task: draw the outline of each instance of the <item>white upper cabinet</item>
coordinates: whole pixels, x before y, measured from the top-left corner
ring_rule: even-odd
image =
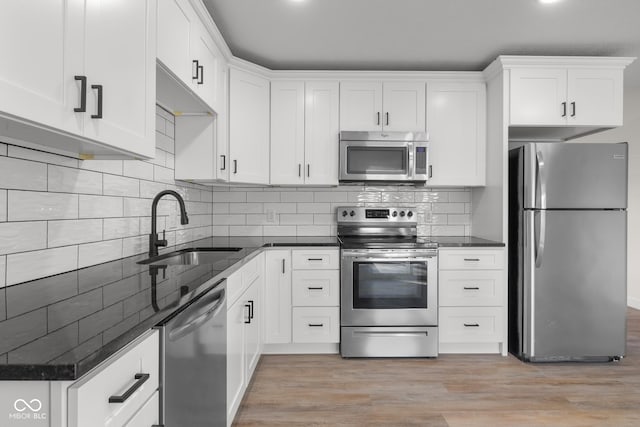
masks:
[[[340,130],[359,131],[425,131],[425,82],[341,82],[340,87]]]
[[[220,78],[218,82],[219,87],[220,99],[216,123],[216,170],[217,168],[216,178],[221,181],[225,182],[229,181],[230,172],[229,161],[229,137],[228,133],[229,123],[229,70],[225,64],[220,68]]]
[[[83,157],[106,155],[113,157],[152,157],[155,153],[155,65],[156,43],[156,1],[120,2],[114,4],[93,0],[83,2],[40,0],[27,2],[12,0],[0,4],[0,44],[3,55],[3,65],[0,70],[0,116],[17,123],[26,123],[40,129],[36,134],[25,127],[6,126],[4,135],[30,143],[50,146],[62,152]],[[57,136],[45,137],[42,132],[61,132],[73,139]]]
[[[271,178],[270,183],[276,185],[338,185],[338,146],[339,130],[338,125],[339,87],[337,82],[274,81],[271,85]]]
[[[195,94],[212,110],[217,112],[223,100],[222,95],[219,91],[219,82],[224,64],[224,59],[220,51],[193,9],[188,0],[164,0],[160,2],[158,16],[158,41],[157,58],[166,70],[170,72],[174,77]]]
[[[267,79],[234,68],[230,70],[229,126],[230,168],[230,181],[240,183],[269,184],[269,168],[270,104],[269,83]]]
[[[618,126],[622,125],[623,111],[623,68],[612,69],[604,68],[574,68],[516,68],[511,70],[510,83],[510,126]]]
[[[486,142],[486,91],[484,83],[466,82],[445,83],[435,82],[427,84],[427,109],[426,113],[429,136],[429,145],[431,176],[428,182],[428,186],[485,186]]]

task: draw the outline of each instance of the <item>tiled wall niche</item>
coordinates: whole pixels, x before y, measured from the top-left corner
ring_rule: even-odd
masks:
[[[97,160],[83,161],[0,142],[0,288],[21,282],[113,260],[147,251],[152,198],[160,191],[173,188],[184,197],[190,221],[188,225],[180,225],[177,202],[168,195],[158,205],[158,230],[167,229],[166,237],[171,245],[210,236],[212,232],[212,193],[211,188],[174,181],[174,117],[158,107],[156,118],[156,157],[148,161]]]
[[[262,188],[215,187],[213,194],[213,234],[221,236],[329,236],[336,234],[336,209],[340,206],[388,206],[417,207],[418,234],[422,236],[471,235],[471,188],[448,188],[444,190],[404,186],[386,186],[348,185],[335,188],[282,187]]]

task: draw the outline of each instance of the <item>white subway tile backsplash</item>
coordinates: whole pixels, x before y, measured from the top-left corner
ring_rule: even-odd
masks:
[[[328,213],[332,212],[331,204],[327,203],[297,203],[297,213]]]
[[[174,173],[173,169],[169,169],[161,166],[154,165],[154,181],[167,183],[172,185],[174,182]]]
[[[164,151],[156,148],[154,158],[151,159],[146,162],[156,165],[162,166],[166,166],[166,160],[167,152]]]
[[[201,201],[203,202],[207,202],[211,203],[213,200],[213,195],[211,191],[209,191],[203,190],[201,193]]]
[[[153,165],[149,163],[140,161],[132,160],[125,160],[123,163],[123,174],[124,176],[153,181]]]
[[[230,235],[237,236],[262,236],[263,231],[263,227],[259,226],[251,225],[245,226],[229,226],[229,231]]]
[[[271,224],[273,225],[278,223],[278,215],[276,215],[276,221],[275,223],[269,222],[268,223],[266,214],[247,214],[246,217],[246,224],[249,225],[266,225]]]
[[[471,223],[471,219],[470,215],[466,214],[449,214],[448,217],[448,224],[451,225],[468,225]]]
[[[297,228],[297,236],[325,236],[330,235],[330,226],[310,225],[298,225]]]
[[[47,247],[46,241],[47,239],[47,225],[46,221],[30,221],[28,222],[6,222],[0,224],[0,255],[21,252],[43,249]]]
[[[267,213],[268,210],[274,210],[277,214],[284,213],[297,213],[297,203],[264,203],[264,213]]]
[[[78,246],[67,246],[65,247],[13,254],[7,256],[6,265],[6,284],[11,285],[76,269],[78,268]]]
[[[236,192],[214,191],[213,198],[214,203],[220,202],[227,203],[231,202],[234,203],[241,203],[247,201],[247,196],[245,192]]]
[[[399,203],[407,203],[412,204],[414,201],[414,192],[396,192],[388,193],[384,192],[386,193],[381,193],[381,202],[384,203],[396,204]]]
[[[346,203],[348,200],[348,192],[319,192],[314,193],[314,202],[318,203],[319,202],[342,202]]]
[[[152,199],[160,192],[167,189],[167,184],[141,180],[140,183],[140,197],[145,198]]]
[[[140,234],[140,218],[136,217],[130,218],[110,218],[104,219],[103,236],[104,240],[136,236]]]
[[[415,193],[414,197],[414,201],[418,203],[441,203],[448,202],[449,193],[442,191],[420,191]]]
[[[281,202],[313,202],[314,198],[314,193],[307,191],[299,191],[297,192],[285,192],[281,193]]]
[[[431,228],[431,235],[436,236],[463,236],[465,232],[465,226],[461,225],[432,225]]]
[[[175,128],[173,120],[169,121],[168,120],[165,126],[165,135],[172,139],[173,140],[175,136]]]
[[[262,192],[252,191],[246,193],[248,202],[280,202],[281,200],[280,192]],[[214,200],[215,202],[215,195]]]
[[[40,191],[47,191],[47,165],[42,163],[32,161],[17,159],[9,157],[0,156],[0,187],[7,189],[31,190]]]
[[[77,168],[79,163],[77,159],[32,149],[25,148],[17,146],[10,145],[6,154],[11,157],[51,164]]]
[[[433,203],[433,213],[465,213],[465,203]]]
[[[151,211],[152,199],[125,198],[123,204],[124,215],[113,215],[116,216],[123,216],[127,217],[142,216],[151,216]],[[158,204],[158,211],[160,215],[166,215],[160,210],[161,206],[168,206],[166,205],[162,205],[163,201]]]
[[[103,183],[102,179],[103,175],[101,173],[60,166],[48,165],[48,192],[55,192],[93,194],[102,194]]]
[[[313,223],[316,225],[334,225],[337,223],[336,216],[335,214],[314,214],[313,217]]]
[[[126,238],[122,240],[122,244],[123,250],[122,256],[125,257],[131,256],[142,253],[148,251],[148,247],[149,241],[148,236],[138,236],[136,237]]]
[[[229,226],[218,226],[214,224],[212,227],[212,235],[215,236],[229,236]]]
[[[166,167],[171,169],[175,169],[175,157],[173,154],[167,153],[166,156],[166,160],[165,165]]]
[[[140,181],[137,179],[130,178],[106,174],[103,177],[103,195],[117,196],[138,197],[140,196]]]
[[[1,143],[0,144],[0,156],[7,156],[8,151],[7,144]]]
[[[229,213],[230,211],[230,204],[228,203],[213,203],[212,206],[212,212],[215,214],[222,214]]]
[[[297,231],[296,226],[292,225],[287,226],[275,225],[268,226],[263,226],[263,236],[297,236]]]
[[[121,197],[103,196],[81,195],[79,197],[79,218],[98,218],[119,217],[123,217],[123,200]]]
[[[156,127],[155,131],[160,133],[165,134],[165,127],[166,119],[160,115],[158,115],[160,114],[156,115]]]
[[[78,250],[78,268],[81,268],[117,259],[122,258],[123,248],[123,244],[121,239],[116,239],[93,243],[79,245]]]
[[[8,221],[48,220],[63,219],[74,219],[78,218],[78,195],[72,194],[23,191],[18,191],[10,190],[8,193]]]
[[[310,225],[314,223],[314,218],[312,214],[280,214],[280,225]]]
[[[169,153],[174,153],[174,143],[172,139],[167,136],[163,133],[156,132],[156,147],[160,149]]]
[[[0,190],[0,222],[6,221],[7,219],[7,190]]]
[[[471,193],[466,191],[453,191],[449,192],[449,202],[458,202],[467,203],[471,202]]]
[[[358,191],[360,192],[348,192],[347,196],[349,202],[360,203],[377,203],[381,202],[381,192],[376,191],[370,192]]]
[[[213,215],[213,224],[217,226],[218,225],[245,225],[246,221],[245,216],[240,214],[230,215],[221,214]]]
[[[81,219],[79,220],[72,220],[48,221],[47,240],[49,248],[61,246],[65,246],[93,242],[99,241],[103,239],[103,219]]]
[[[112,174],[118,175],[122,175],[123,171],[123,160],[85,160],[79,162],[79,167],[83,169]]]
[[[242,213],[255,214],[263,212],[263,205],[260,203],[228,203],[229,209],[229,213],[233,214],[236,213]]]

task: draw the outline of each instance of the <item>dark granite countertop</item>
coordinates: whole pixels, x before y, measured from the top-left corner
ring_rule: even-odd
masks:
[[[75,380],[102,362],[146,331],[163,320],[214,284],[218,280],[229,275],[247,261],[263,247],[292,246],[339,246],[336,237],[214,237],[191,242],[166,249],[161,253],[191,247],[239,247],[243,249],[213,264],[167,266],[165,269],[136,263],[147,258],[146,254],[131,257],[15,285],[0,289],[0,380]]]
[[[461,247],[504,247],[506,243],[470,236],[430,236],[428,239],[433,242],[436,242],[440,248]]]

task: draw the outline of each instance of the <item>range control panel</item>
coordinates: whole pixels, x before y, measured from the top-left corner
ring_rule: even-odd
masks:
[[[416,215],[416,207],[389,207],[381,208],[359,207],[337,207],[337,223],[391,223],[414,224],[417,222]]]

